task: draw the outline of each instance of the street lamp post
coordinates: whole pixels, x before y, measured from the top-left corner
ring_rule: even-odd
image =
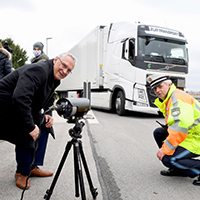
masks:
[[[48,55],[48,40],[53,38],[49,37],[47,38],[46,39],[46,55]]]

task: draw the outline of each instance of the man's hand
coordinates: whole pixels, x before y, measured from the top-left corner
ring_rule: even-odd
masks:
[[[160,161],[162,160],[165,155],[160,148],[157,153],[157,156]]]
[[[46,128],[49,128],[53,126],[53,118],[49,115],[45,115],[45,124]]]
[[[36,140],[37,139],[39,135],[39,131],[40,131],[37,125],[35,125],[35,129],[31,132],[29,133],[32,137],[35,142]]]

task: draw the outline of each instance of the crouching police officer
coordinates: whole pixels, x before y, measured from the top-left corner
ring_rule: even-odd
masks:
[[[193,158],[200,156],[200,103],[195,99],[191,96],[181,90],[177,89],[170,79],[170,76],[166,75],[156,75],[158,74],[147,77],[147,80],[151,87],[154,91],[158,98],[154,102],[163,114],[165,118],[166,128],[160,127],[154,130],[154,137],[157,144],[159,148],[157,155],[158,159],[169,169],[167,170],[162,170],[160,173],[165,176],[185,176],[193,178],[198,177],[197,179],[193,181],[193,185],[200,185],[200,160]]]

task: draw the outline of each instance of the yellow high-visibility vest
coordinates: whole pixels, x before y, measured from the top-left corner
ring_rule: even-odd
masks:
[[[177,146],[181,146],[185,148],[193,153],[200,155],[200,103],[195,99],[191,96],[183,91],[176,88],[175,84],[172,84],[164,101],[161,101],[158,97],[154,103],[160,110],[163,114],[165,118],[165,122],[168,126],[168,131],[169,135],[164,142],[161,149],[167,155],[172,155],[177,147]]]

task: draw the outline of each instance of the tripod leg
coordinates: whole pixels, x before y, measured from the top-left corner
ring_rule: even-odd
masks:
[[[89,172],[89,168],[88,168],[87,164],[83,150],[82,146],[82,142],[80,140],[79,143],[79,147],[80,153],[82,160],[86,175],[90,188],[91,193],[93,197],[93,199],[96,199],[97,194],[98,196],[97,188],[94,188],[91,177]]]
[[[76,158],[75,157],[76,164],[74,165],[78,168],[76,168],[76,172],[75,173],[79,174],[77,175],[79,179],[80,188],[81,192],[82,200],[86,200],[86,198],[84,184],[82,170],[81,165],[80,154],[79,147],[79,143],[77,140],[74,144],[74,155]]]
[[[78,162],[77,151],[75,147],[75,144],[74,147],[74,171],[75,185],[75,197],[79,197],[79,188],[78,183],[79,185],[78,178]]]
[[[44,199],[49,200],[51,195],[52,195],[53,191],[54,188],[59,176],[61,171],[66,159],[72,145],[72,141],[69,141],[66,146],[65,151],[60,162],[59,166],[57,170],[54,178],[50,187],[51,188],[47,190],[45,195],[44,198]]]

